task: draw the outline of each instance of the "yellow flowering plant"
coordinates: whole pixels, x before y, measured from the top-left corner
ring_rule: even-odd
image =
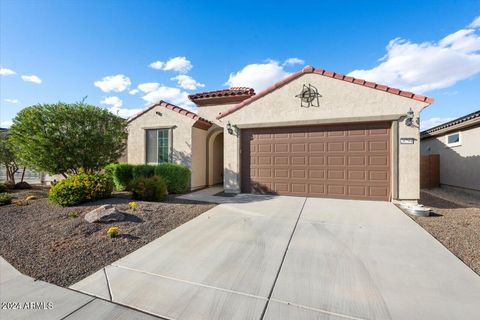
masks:
[[[107,233],[108,237],[113,238],[117,236],[118,234],[118,232],[119,228],[117,227],[110,227],[107,231]]]
[[[137,202],[129,202],[129,205],[132,210],[135,211],[137,207]]]

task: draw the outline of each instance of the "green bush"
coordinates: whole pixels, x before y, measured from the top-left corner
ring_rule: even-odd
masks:
[[[132,174],[133,178],[134,179],[142,177],[150,177],[154,176],[154,174],[155,166],[151,165],[143,164],[145,165],[137,165],[133,166]]]
[[[0,183],[0,193],[6,192],[7,188],[5,184],[4,183]]]
[[[129,191],[131,189],[133,198],[137,200],[152,201],[161,201],[165,199],[167,192],[167,187],[164,181],[161,177],[157,176],[150,177],[140,177],[133,179],[129,187]]]
[[[122,191],[126,190],[129,184],[133,178],[133,171],[134,165],[126,163],[116,163],[114,164],[110,164],[105,167],[105,173],[111,177],[117,191]]]
[[[164,163],[156,166],[155,169],[155,175],[162,177],[166,183],[168,192],[176,194],[180,193],[184,193],[188,191],[190,182],[191,172],[187,167],[181,165],[170,163]]]
[[[48,197],[50,201],[61,206],[69,206],[78,204],[84,202],[107,198],[110,197],[113,190],[113,181],[107,174],[94,174],[90,175],[84,174],[79,174],[70,176],[51,187]]]
[[[6,193],[0,193],[0,205],[7,205],[12,203],[12,198],[13,198],[10,194]]]

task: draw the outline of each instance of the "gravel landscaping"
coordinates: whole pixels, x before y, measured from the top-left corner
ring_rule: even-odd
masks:
[[[435,196],[432,192],[422,192],[420,203],[426,206],[433,208],[434,216],[424,217],[411,216],[415,221],[431,234],[475,272],[480,275],[480,207],[472,204],[467,206],[463,201],[455,202]]]
[[[13,204],[0,207],[0,255],[21,272],[31,277],[62,286],[68,286],[75,283],[107,265],[117,260],[215,206],[216,205],[177,199],[173,196],[169,196],[167,201],[158,203],[137,201],[138,207],[134,212],[128,205],[131,200],[123,194],[104,200],[72,207],[63,208],[53,205],[46,199],[47,189],[19,190],[12,194],[16,197]],[[126,221],[110,223],[88,223],[83,218],[85,214],[103,204],[112,204],[121,211],[128,213]],[[112,226],[119,226],[119,236],[115,238],[107,237],[106,230]],[[35,195],[39,199],[29,201],[21,200],[30,195]]]

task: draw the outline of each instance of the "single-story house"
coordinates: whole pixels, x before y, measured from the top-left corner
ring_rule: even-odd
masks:
[[[440,184],[442,185],[480,192],[480,110],[421,132],[421,155],[438,154],[440,159]]]
[[[257,94],[251,88],[236,88],[192,94],[188,97],[199,107],[197,114],[164,101],[157,102],[128,120],[127,161],[134,164],[157,163],[168,161],[184,164],[192,170],[191,188],[195,189],[222,183],[226,193],[268,193],[288,195],[374,200],[419,200],[419,113],[433,102],[432,98],[308,66]]]

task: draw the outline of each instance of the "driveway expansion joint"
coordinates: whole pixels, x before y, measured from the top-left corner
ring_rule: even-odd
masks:
[[[149,272],[119,265],[112,266],[115,267],[127,270],[134,272],[142,273],[144,274],[167,279],[175,281],[181,282],[192,285],[220,291],[235,294],[254,298],[263,300],[267,300],[267,297],[260,296],[234,290],[217,287],[197,282],[181,279],[174,277]]]
[[[320,313],[326,314],[351,320],[367,320],[369,319],[361,318],[357,317],[340,313],[333,312],[317,308],[307,306],[290,302],[280,300],[273,298],[269,299],[275,302],[284,304],[302,309],[313,311]]]
[[[276,284],[280,273],[284,262],[291,242],[301,216],[308,198],[306,196],[305,198],[299,213],[294,226],[291,233],[284,253],[278,269],[272,286],[268,296],[267,299],[267,303],[266,303],[261,315],[260,320],[263,320],[274,290]]]
[[[106,271],[106,267],[104,267],[103,270],[106,280],[107,287],[110,301],[113,301],[113,297],[111,288],[107,272]]]

